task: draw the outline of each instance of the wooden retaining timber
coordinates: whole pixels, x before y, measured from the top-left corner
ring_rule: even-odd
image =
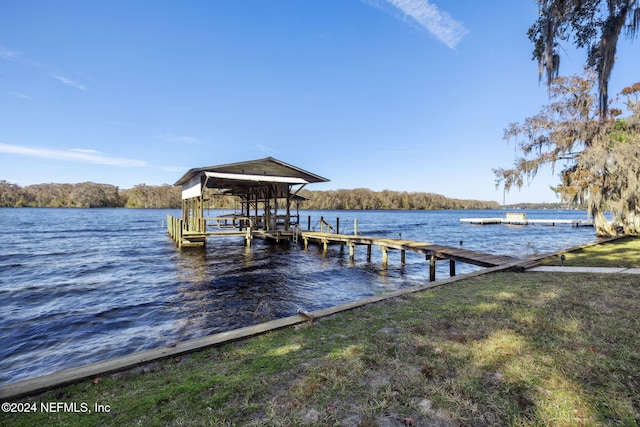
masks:
[[[304,248],[308,247],[309,242],[314,242],[322,245],[325,252],[330,244],[348,245],[350,258],[354,259],[356,245],[367,245],[367,259],[371,259],[371,245],[377,245],[382,251],[382,267],[386,268],[388,261],[388,250],[401,250],[401,264],[405,263],[406,251],[423,254],[430,263],[430,280],[435,281],[435,261],[448,259],[450,263],[450,276],[455,276],[455,262],[457,261],[484,267],[493,267],[512,262],[517,259],[509,256],[490,254],[447,246],[415,241],[354,235],[334,234],[319,232],[302,232],[301,237],[304,243]]]

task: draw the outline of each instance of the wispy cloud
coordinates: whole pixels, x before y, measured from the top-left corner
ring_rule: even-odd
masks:
[[[14,96],[18,98],[27,100],[31,100],[31,97],[23,93],[19,92],[11,92]]]
[[[56,75],[52,76],[52,77],[58,80],[64,84],[75,88],[81,90],[86,90],[86,87],[80,83],[70,79],[60,76]]]
[[[2,46],[0,46],[0,58],[7,60],[11,60],[17,58],[18,58],[19,54],[18,52],[12,51]]]
[[[49,65],[35,61],[25,56],[19,52],[14,51],[0,45],[0,59],[11,61],[16,61],[38,69],[42,70],[48,74],[53,78],[64,84],[75,88],[79,90],[87,90],[85,85],[77,81],[61,76],[59,72]]]
[[[97,150],[89,149],[78,148],[74,148],[69,150],[70,151],[79,153],[96,155],[100,155],[103,153]]]
[[[160,139],[168,142],[188,144],[203,144],[201,139],[189,136],[181,135],[166,134],[162,134],[157,137]]]
[[[106,156],[102,153],[96,150],[80,149],[79,148],[66,150],[62,150],[30,147],[7,144],[0,143],[0,152],[11,154],[49,159],[73,161],[95,164],[100,164],[113,166],[142,167],[148,166],[147,161]]]
[[[363,0],[365,3],[382,9],[381,1],[385,2],[393,6],[402,13],[403,18],[425,29],[438,39],[449,47],[454,48],[469,32],[467,28],[460,22],[456,20],[447,12],[440,9],[436,5],[429,2],[429,0]]]
[[[54,73],[53,68],[45,64],[38,62],[26,57],[20,52],[12,50],[0,45],[0,58],[9,61],[14,61],[29,65],[29,66],[43,70],[49,73]]]

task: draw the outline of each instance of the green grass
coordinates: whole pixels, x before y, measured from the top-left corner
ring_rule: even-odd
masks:
[[[625,237],[608,243],[589,247],[565,254],[564,265],[569,266],[604,267],[615,267],[640,268],[640,237]],[[544,260],[543,265],[561,265],[561,260],[559,256],[555,256]]]
[[[533,425],[637,425],[640,419],[640,278],[633,275],[561,274],[541,273],[500,273],[462,280],[442,287],[350,311],[301,326],[282,329],[264,335],[133,369],[128,372],[103,376],[18,401],[38,403],[55,401],[110,405],[109,413],[0,414],[0,425],[147,425],[241,425],[270,426],[325,425],[363,426],[412,425]]]

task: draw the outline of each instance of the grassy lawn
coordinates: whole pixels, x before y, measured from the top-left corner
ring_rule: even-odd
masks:
[[[593,246],[569,253],[565,254],[565,260],[564,265],[569,266],[608,267],[615,267],[640,268],[640,237],[626,237],[601,245]],[[545,260],[541,265],[561,265],[561,261],[560,257],[552,257]]]
[[[638,425],[640,417],[640,277],[633,275],[526,273],[497,273],[459,281],[439,288],[356,309],[298,327],[293,327],[112,375],[103,376],[18,401],[38,405],[37,413],[0,414],[0,425],[24,426],[45,425],[213,425],[299,426],[308,425],[380,426],[535,425]],[[43,413],[39,407],[42,402],[86,403],[92,413]],[[95,413],[95,404],[109,405],[109,412]]]

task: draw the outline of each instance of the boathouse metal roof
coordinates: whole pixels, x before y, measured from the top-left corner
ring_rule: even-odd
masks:
[[[224,189],[233,194],[245,194],[251,189],[267,185],[305,185],[309,183],[328,182],[329,180],[320,176],[271,157],[241,162],[189,169],[174,185],[183,185],[183,198],[198,196],[203,187],[220,189]]]

